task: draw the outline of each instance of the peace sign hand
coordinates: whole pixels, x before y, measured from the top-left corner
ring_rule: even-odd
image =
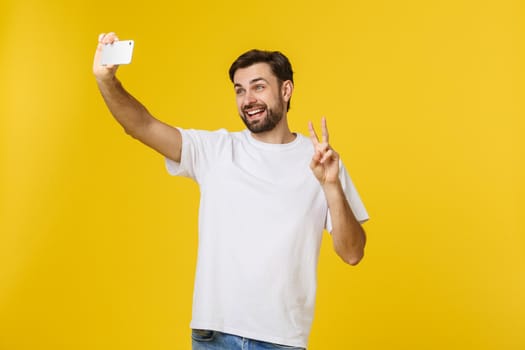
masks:
[[[329,137],[327,127],[326,118],[322,117],[322,137],[320,142],[312,124],[311,120],[308,125],[310,134],[310,137],[314,147],[314,154],[310,166],[315,176],[322,185],[329,184],[333,184],[339,181],[338,175],[339,171],[339,154],[329,146]]]

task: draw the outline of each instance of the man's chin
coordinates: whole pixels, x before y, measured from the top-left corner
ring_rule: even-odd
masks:
[[[275,125],[270,125],[266,124],[264,125],[260,125],[249,127],[248,128],[251,132],[255,134],[259,134],[273,130],[275,127]]]
[[[243,121],[245,125],[252,133],[257,134],[267,132],[272,130],[276,127],[277,123],[273,123],[272,121],[268,119],[268,116],[263,117],[263,118],[251,120],[245,116],[244,115],[240,117]]]
[[[256,133],[257,133],[260,128],[260,126],[263,121],[261,120],[250,120],[246,117],[244,116],[241,118],[245,125],[251,132]]]
[[[268,128],[268,125],[263,125],[265,124],[263,121],[257,120],[249,122],[249,121],[244,120],[246,126],[251,132],[256,134],[261,133],[267,131],[268,131],[272,128]]]

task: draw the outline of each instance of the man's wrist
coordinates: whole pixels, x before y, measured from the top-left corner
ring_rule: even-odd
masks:
[[[119,82],[115,74],[112,74],[108,75],[96,75],[95,77],[97,84],[102,85],[117,85]]]
[[[335,181],[331,182],[326,182],[322,184],[323,192],[324,190],[326,197],[339,194],[343,194],[343,190],[342,185],[338,177]]]

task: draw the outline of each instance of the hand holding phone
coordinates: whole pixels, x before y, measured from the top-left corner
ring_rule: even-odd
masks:
[[[134,40],[124,40],[122,41],[115,41],[109,44],[105,44],[102,49],[100,64],[104,66],[107,65],[114,65],[129,64],[131,63],[134,45]]]

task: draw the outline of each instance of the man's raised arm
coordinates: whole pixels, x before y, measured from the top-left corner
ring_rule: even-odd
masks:
[[[118,40],[117,36],[113,33],[100,35],[94,59],[93,70],[100,91],[108,108],[114,117],[123,127],[128,134],[167,157],[180,163],[182,143],[182,138],[179,130],[158,120],[152,116],[144,106],[124,89],[121,83],[116,77],[117,65],[110,65],[104,66],[100,65],[101,53],[104,45]]]
[[[308,124],[312,142],[314,146],[314,154],[310,166],[314,174],[320,183],[322,187],[326,197],[332,220],[332,236],[335,251],[345,262],[351,265],[355,265],[359,263],[363,257],[366,240],[366,235],[361,225],[355,217],[345,196],[339,177],[339,154],[330,147],[326,120],[323,116],[322,121],[322,137],[320,141],[311,122]]]

